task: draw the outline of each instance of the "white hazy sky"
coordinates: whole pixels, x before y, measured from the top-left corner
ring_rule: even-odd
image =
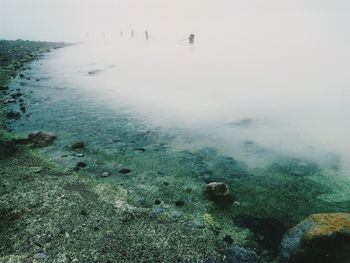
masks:
[[[103,31],[110,37],[118,36],[120,30],[128,31],[133,28],[137,33],[147,29],[155,35],[165,38],[175,38],[185,36],[189,33],[194,32],[214,38],[218,35],[226,33],[250,34],[278,33],[282,31],[296,30],[300,27],[307,28],[310,32],[322,30],[333,32],[338,31],[348,38],[350,19],[350,1],[346,0],[20,0],[19,0],[0,0],[0,38],[15,39],[20,38],[38,40],[63,40],[68,41],[83,40],[88,31],[91,37],[101,36]]]

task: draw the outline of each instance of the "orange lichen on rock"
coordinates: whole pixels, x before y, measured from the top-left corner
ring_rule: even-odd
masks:
[[[311,216],[311,219],[314,223],[312,228],[307,231],[306,236],[305,234],[306,239],[311,239],[323,236],[327,236],[339,233],[346,232],[350,232],[350,213],[330,213],[332,214],[323,213],[321,214],[315,214]]]

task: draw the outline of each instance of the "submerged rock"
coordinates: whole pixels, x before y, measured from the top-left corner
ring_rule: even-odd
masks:
[[[225,254],[228,263],[261,263],[261,260],[260,260],[255,252],[238,246],[237,245],[230,248],[226,249]]]
[[[14,111],[10,111],[6,113],[6,117],[9,119],[19,119],[21,117],[21,113],[19,112]]]
[[[53,142],[56,138],[57,137],[53,134],[48,132],[43,131],[39,131],[37,132],[33,132],[28,135],[28,140],[33,143],[33,146],[36,147],[43,147],[47,146]]]
[[[280,263],[307,263],[311,262],[324,263],[350,263],[350,213],[325,213],[311,215],[296,226],[287,232],[282,241],[281,246],[279,260]]]
[[[85,148],[85,143],[81,141],[79,142],[77,142],[71,145],[71,148],[74,150],[81,149]]]
[[[123,168],[119,170],[118,173],[127,174],[131,172],[131,170],[126,168]]]
[[[205,188],[205,194],[209,200],[214,202],[215,203],[220,206],[227,206],[232,204],[234,200],[233,196],[230,192],[228,187],[226,183],[220,182],[214,182],[207,184]]]

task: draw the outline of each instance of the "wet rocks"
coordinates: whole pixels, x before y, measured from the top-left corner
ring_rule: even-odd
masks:
[[[33,132],[28,135],[28,140],[32,143],[34,147],[45,147],[51,144],[56,138],[57,137],[53,134],[48,132],[42,131],[36,131],[38,132]]]
[[[85,147],[85,143],[81,141],[78,142],[74,143],[71,145],[71,148],[74,150],[84,149]]]
[[[225,254],[228,263],[261,263],[262,261],[260,260],[255,252],[242,247],[240,247],[236,245],[227,249],[226,248]]]
[[[282,241],[279,258],[279,263],[307,263],[311,262],[324,263],[350,263],[350,213],[324,213],[322,214],[313,214],[304,220],[286,233]]]
[[[207,197],[210,201],[212,201],[219,206],[227,206],[232,204],[234,200],[234,198],[226,184],[222,182],[213,182],[206,185],[204,192]]]
[[[14,111],[10,111],[6,113],[6,118],[11,119],[19,119],[21,117],[21,113],[19,112]]]

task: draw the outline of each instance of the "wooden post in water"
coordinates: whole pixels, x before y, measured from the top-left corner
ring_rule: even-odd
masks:
[[[131,30],[131,37],[134,38],[134,32],[135,31]]]
[[[149,40],[149,35],[147,29],[145,32],[145,36],[146,40]]]
[[[120,31],[120,36],[123,37],[123,31]]]
[[[194,44],[195,36],[194,34],[190,34],[189,39],[189,44]]]

